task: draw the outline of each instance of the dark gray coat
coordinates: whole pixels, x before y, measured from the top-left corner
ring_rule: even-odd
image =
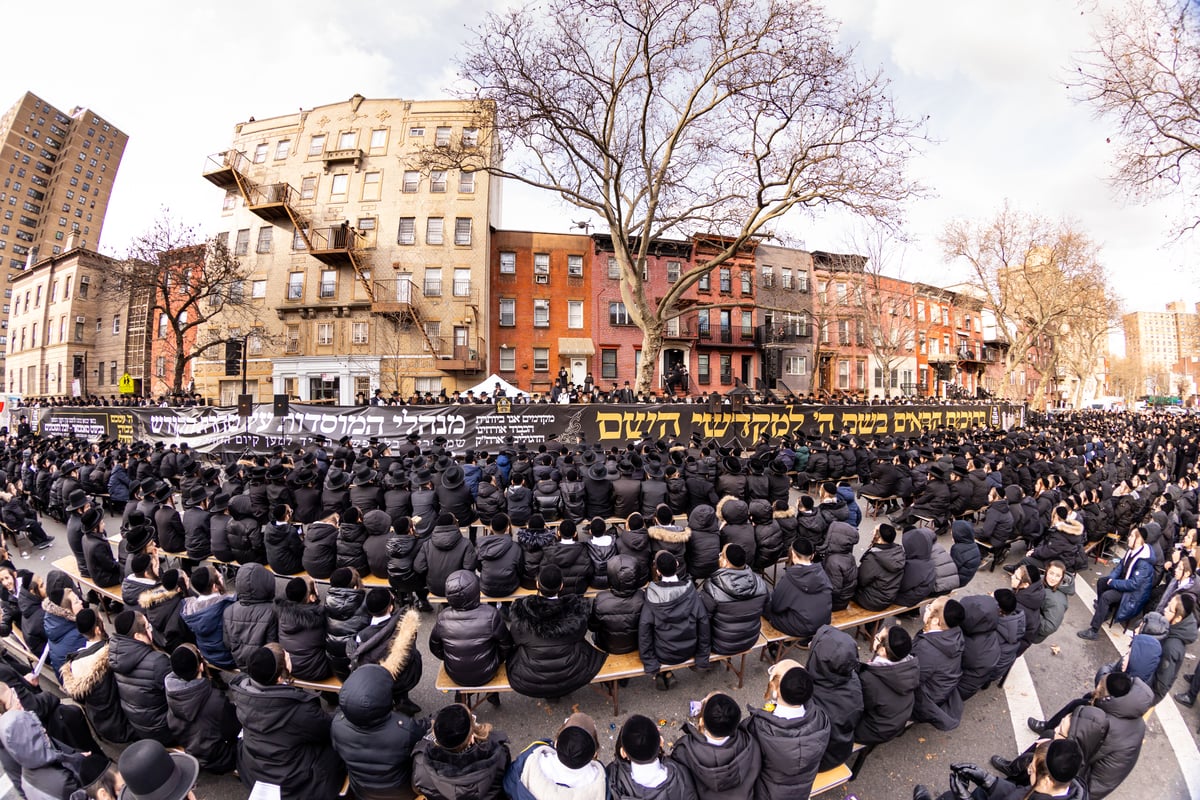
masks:
[[[913,720],[917,722],[928,722],[940,730],[948,731],[957,728],[961,720],[963,704],[957,689],[962,673],[962,655],[964,647],[964,638],[961,629],[954,628],[944,631],[918,633],[915,639],[912,652],[920,665],[920,682],[916,694]]]
[[[864,709],[863,691],[858,672],[859,663],[857,646],[852,636],[829,625],[821,627],[813,637],[807,667],[814,683],[812,705],[823,710],[830,721],[830,738],[820,766],[822,770],[831,769],[843,763],[849,758],[854,741],[855,730]]]
[[[830,737],[830,721],[821,709],[809,704],[805,716],[795,719],[785,719],[759,708],[751,708],[749,716],[740,724],[756,740],[762,755],[760,775],[754,786],[753,800],[785,800],[808,797]]]

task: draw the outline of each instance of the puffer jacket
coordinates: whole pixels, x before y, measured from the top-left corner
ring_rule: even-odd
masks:
[[[819,513],[815,509],[811,511],[798,511],[796,515],[797,538],[803,538],[813,545],[814,552],[820,552],[824,546],[825,537],[829,522]]]
[[[645,528],[633,529],[626,527],[617,531],[617,553],[621,555],[627,555],[634,559],[637,565],[638,573],[638,586],[644,586],[649,582],[653,557],[649,535]],[[687,535],[690,544],[690,528]]]
[[[401,594],[422,590],[425,586],[424,576],[417,572],[414,565],[422,543],[420,537],[392,535],[388,538],[387,545],[388,562],[387,567],[389,584],[394,592]]]
[[[350,672],[350,660],[347,650],[347,646],[361,630],[370,624],[370,615],[365,606],[365,590],[346,587],[330,587],[325,598],[326,634],[325,646],[331,667],[336,676],[344,680]]]
[[[962,674],[962,657],[964,646],[964,638],[960,628],[952,628],[944,631],[922,632],[915,637],[912,654],[920,664],[920,682],[917,689],[913,717],[915,722],[928,722],[941,731],[955,730],[960,723],[963,709],[962,699],[957,690]]]
[[[236,669],[236,663],[223,638],[223,622],[225,609],[236,602],[236,595],[215,593],[185,598],[180,609],[181,618],[191,631],[198,649],[206,661],[214,666],[227,670]]]
[[[955,564],[960,588],[967,586],[974,577],[982,560],[980,551],[975,539],[974,529],[971,523],[965,520],[955,520],[952,524],[952,535],[953,543],[950,549],[950,555]]]
[[[827,551],[822,565],[829,578],[832,591],[833,611],[845,610],[853,598],[858,586],[858,566],[854,558],[853,551],[859,540],[859,529],[845,522],[833,522],[829,527],[827,539]]]
[[[997,623],[997,632],[1000,637],[1001,656],[991,680],[1001,680],[1007,673],[1024,646],[1023,639],[1025,632],[1025,616],[1019,607],[1010,614],[1001,615]]]
[[[412,787],[412,750],[429,728],[428,720],[417,721],[392,709],[391,687],[392,679],[385,669],[376,665],[367,665],[355,671],[339,691],[338,710],[331,724],[331,741],[334,749],[346,765],[352,791],[359,797],[392,793],[405,797]]]
[[[579,523],[586,518],[586,494],[583,481],[563,479],[559,483],[559,491],[562,502],[562,510],[563,518],[572,520]]]
[[[711,627],[707,609],[690,580],[654,581],[647,587],[639,624],[639,652],[646,674],[655,674],[663,667],[682,663],[694,658],[698,669],[708,666],[711,649]]]
[[[979,539],[997,546],[1005,544],[1014,539],[1014,531],[1013,516],[1008,502],[1003,499],[997,499],[989,504],[982,524],[977,533]]]
[[[553,564],[561,569],[563,580],[562,593],[585,594],[592,579],[595,567],[593,563],[594,552],[591,546],[573,540],[569,541],[555,541],[544,550],[543,564]],[[614,542],[609,551],[611,555],[617,554]]]
[[[615,800],[693,800],[697,797],[691,774],[677,762],[663,759],[660,764],[666,776],[663,782],[654,787],[647,787],[634,780],[631,762],[618,756],[605,769],[609,797]]]
[[[722,520],[721,537],[721,547],[732,543],[740,545],[744,550],[748,564],[756,564],[757,545],[754,526],[750,521],[748,504],[743,500],[727,495],[718,503],[716,510],[718,518]]]
[[[1188,647],[1197,640],[1197,620],[1195,615],[1188,615],[1182,620],[1170,626],[1168,632],[1161,642],[1161,657],[1151,685],[1156,703],[1160,701],[1170,692],[1185,658]]]
[[[531,697],[562,697],[590,683],[603,665],[606,653],[591,646],[586,640],[588,615],[587,602],[580,596],[564,595],[558,598],[526,597],[513,602],[510,612],[510,629],[515,647],[507,662],[507,674],[515,692]]]
[[[507,740],[501,733],[493,732],[487,738],[476,742],[462,751],[451,751],[437,745],[431,734],[417,743],[413,750],[412,767],[413,774],[412,787],[429,800],[465,800],[472,797],[481,800],[504,800],[507,796],[502,785],[511,761]]]
[[[1060,520],[1047,529],[1046,534],[1033,550],[1031,556],[1044,565],[1053,560],[1059,560],[1072,572],[1084,569],[1088,566],[1088,557],[1084,550],[1086,539],[1083,525],[1077,519]]]
[[[320,521],[308,525],[302,547],[302,566],[315,580],[327,580],[337,566],[338,528],[328,522]]]
[[[172,591],[159,587],[141,593],[138,599],[138,605],[150,623],[153,631],[153,638],[155,646],[169,654],[182,643],[193,641],[193,634],[182,618],[181,609],[186,595],[178,589]]]
[[[546,549],[557,541],[553,532],[543,528],[521,528],[517,534],[517,541],[521,549],[521,560],[520,583],[523,588],[530,589],[537,589],[537,575],[544,561]]]
[[[670,758],[684,767],[692,777],[698,797],[704,800],[742,800],[751,796],[762,767],[761,751],[756,740],[741,726],[721,744],[714,744],[690,723],[686,721],[683,726],[683,736],[676,740]]]
[[[904,732],[907,722],[912,718],[916,691],[920,682],[920,664],[911,654],[896,662],[874,660],[860,664],[859,674],[863,695],[863,713],[855,729],[855,740],[865,745],[881,744],[897,737]]]
[[[226,608],[223,621],[223,640],[239,668],[246,669],[250,655],[256,648],[278,640],[278,628],[275,604],[275,578],[262,565],[250,564],[240,569],[236,577],[237,602]]]
[[[165,677],[165,689],[168,712],[168,726],[186,752],[198,760],[202,769],[214,773],[227,773],[237,768],[238,734],[241,728],[235,709],[224,693],[214,686],[208,678],[202,675],[192,680],[183,680],[172,672]]]
[[[597,589],[603,589],[608,587],[607,563],[618,553],[618,546],[614,528],[608,527],[603,535],[591,537],[583,546],[587,551],[590,564],[588,574],[590,587]],[[573,552],[563,552],[551,558],[547,563],[555,563],[563,569],[564,581],[565,591],[571,591],[576,587],[583,566],[577,563],[578,554]],[[551,552],[558,550],[559,544],[551,545]],[[573,574],[568,578],[568,566]],[[565,563],[560,564],[559,559],[564,559]],[[578,545],[569,545],[572,549]]]
[[[863,608],[872,611],[882,611],[893,604],[899,591],[904,571],[905,553],[900,544],[894,542],[890,544],[882,543],[872,545],[863,555],[858,568],[857,587],[854,596],[854,602]]]
[[[700,504],[691,509],[688,516],[688,537],[686,551],[689,575],[699,580],[705,580],[717,570],[722,544],[719,521],[714,507],[706,504]]]
[[[1087,776],[1090,799],[1102,800],[1116,790],[1132,771],[1138,760],[1145,734],[1145,723],[1143,716],[1153,705],[1153,691],[1139,679],[1134,679],[1132,689],[1122,697],[1107,697],[1076,709],[1071,716],[1070,737],[1079,744],[1083,752],[1085,765],[1082,772]]]
[[[858,651],[853,636],[826,624],[819,629],[812,639],[807,665],[814,687],[811,705],[824,711],[830,722],[830,738],[821,763],[821,770],[831,769],[847,761],[854,743],[854,732],[864,710],[863,690],[858,672]]]
[[[168,710],[164,680],[171,670],[169,657],[142,642],[126,636],[115,635],[110,639],[108,655],[109,668],[114,675],[122,708],[130,725],[140,738],[154,739],[168,746],[174,744],[175,738],[167,722]]]
[[[830,738],[830,722],[825,712],[810,703],[803,717],[790,719],[783,718],[759,708],[751,708],[749,716],[743,719],[741,725],[757,742],[762,754],[760,775],[754,786],[753,800],[775,800],[779,798],[808,797]]]
[[[799,529],[796,512],[790,508],[782,511],[773,511],[773,515],[780,527],[783,540],[783,553],[786,555],[790,550],[798,534]]]
[[[480,582],[475,573],[460,569],[449,576],[445,583],[448,606],[440,612],[429,638],[429,649],[434,656],[443,661],[447,673],[455,683],[461,686],[481,686],[490,681],[507,658],[512,648],[512,639],[500,613],[494,606],[480,604]]]
[[[307,550],[306,539],[302,539],[290,523],[278,524],[273,522],[263,525],[262,534],[267,556],[267,562],[276,575],[294,575],[305,570],[304,559]]]
[[[533,489],[533,500],[535,509],[547,521],[555,521],[560,518],[562,511],[562,500],[558,483],[551,479],[547,478],[535,482]]]
[[[514,526],[526,524],[534,512],[533,493],[526,485],[512,485],[505,491],[506,505],[511,522]]]
[[[857,528],[862,520],[862,513],[861,508],[858,504],[853,487],[847,486],[838,486],[836,494],[846,505],[848,515],[846,522]]]
[[[298,800],[325,800],[337,795],[343,776],[342,765],[330,743],[330,715],[322,709],[319,695],[293,686],[275,684],[263,686],[242,674],[233,680],[228,693],[244,729],[238,759],[238,771],[244,786],[250,789],[258,781],[280,785],[282,797]]]
[[[521,570],[521,547],[508,535],[487,534],[478,538],[476,544],[476,554],[479,566],[481,592],[490,597],[502,597],[512,594],[520,586]]]
[[[831,623],[832,605],[832,590],[828,577],[820,565],[810,564],[796,564],[787,567],[780,576],[768,603],[766,616],[774,627],[789,636],[805,639],[811,637],[821,626]]]
[[[747,567],[740,569],[718,569],[704,583],[701,589],[701,597],[710,616],[712,653],[727,655],[742,653],[750,649],[756,642],[761,631],[761,620],[769,602],[770,594],[766,581],[761,575]]]
[[[377,509],[364,513],[363,525],[368,535],[362,545],[365,553],[370,574],[385,581],[388,577],[388,561],[387,544],[391,531],[391,519],[386,512]]]
[[[50,647],[49,662],[56,672],[66,660],[68,656],[86,645],[86,639],[78,631],[75,624],[75,616],[73,612],[55,604],[47,598],[42,601],[42,608],[44,612],[43,625],[47,641]]]
[[[102,738],[111,743],[123,743],[133,741],[137,734],[130,725],[122,708],[116,681],[108,662],[109,645],[106,639],[91,644],[71,655],[60,671],[62,687],[72,699],[81,704],[91,725]]]
[[[265,564],[267,559],[261,526],[255,517],[252,499],[246,495],[239,495],[231,498],[229,506],[232,519],[227,528],[228,546],[239,564],[258,563]]]
[[[333,673],[326,649],[326,615],[323,603],[294,602],[285,598],[277,600],[278,642],[290,656],[292,666],[291,671],[296,678],[314,681],[324,680]]]
[[[485,525],[490,525],[493,518],[497,513],[506,512],[507,504],[504,492],[494,484],[487,482],[483,482],[479,484],[476,502],[476,510],[480,522]]]
[[[1032,645],[1040,627],[1041,619],[1041,609],[1045,591],[1044,582],[1038,581],[1025,588],[1015,592],[1019,611],[1023,611],[1025,616],[1025,630],[1022,640],[1024,644],[1021,651]]]
[[[638,628],[645,595],[640,583],[636,559],[627,555],[615,555],[606,565],[608,588],[598,593],[592,602],[587,626],[594,634],[594,641],[597,647],[609,654],[621,654],[635,652],[638,647]]]
[[[962,672],[957,691],[964,701],[979,691],[990,681],[1001,658],[1001,637],[997,630],[1000,613],[996,600],[990,595],[973,595],[959,599],[966,615],[960,627],[964,635],[964,647],[962,657]]]
[[[751,520],[754,524],[755,553],[752,561],[748,561],[755,570],[763,571],[777,563],[785,554],[782,529],[774,516],[770,503],[765,500],[751,500],[748,508]]]
[[[423,671],[422,655],[416,644],[420,626],[420,614],[414,609],[409,609],[391,614],[386,620],[367,625],[347,645],[346,651],[349,656],[352,670],[367,664],[380,664],[393,676],[392,696],[398,702],[407,698],[409,692],[418,685]]]
[[[689,528],[673,524],[665,525],[653,524],[646,531],[650,541],[651,559],[659,552],[664,550],[672,553],[678,561],[679,567],[678,575],[682,579],[690,575],[689,566],[687,562],[687,548],[691,532]]]
[[[922,529],[910,529],[903,534],[902,539],[905,557],[904,566],[900,587],[894,602],[905,607],[913,606],[929,597],[934,591],[936,577],[934,564],[932,560],[932,543]]]
[[[939,595],[944,594],[959,588],[958,568],[948,550],[938,541],[934,532],[928,529],[917,529],[924,532],[931,540],[931,558],[934,565],[935,577],[934,593]]]
[[[1144,546],[1137,551],[1125,554],[1109,574],[1108,588],[1123,592],[1116,614],[1116,621],[1125,622],[1137,615],[1146,603],[1153,588],[1155,573],[1155,566],[1148,546]]]
[[[365,545],[368,535],[366,527],[360,523],[351,523],[343,522],[338,526],[336,538],[336,567],[352,567],[361,575],[370,575],[370,565],[366,554]]]
[[[463,536],[456,522],[448,525],[437,525],[428,539],[423,542],[414,562],[414,570],[425,575],[426,585],[430,592],[438,596],[445,596],[447,578],[451,573],[462,569],[473,571],[477,565],[475,549],[470,540]]]

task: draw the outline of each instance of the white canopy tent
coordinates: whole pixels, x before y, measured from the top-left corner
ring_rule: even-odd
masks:
[[[470,388],[469,391],[473,391],[477,396],[483,393],[487,393],[491,398],[495,393],[495,388],[498,383],[501,388],[509,399],[514,399],[522,395],[528,395],[528,393],[506,381],[495,374],[491,374],[488,378],[476,385]],[[467,394],[465,389],[461,394]]]

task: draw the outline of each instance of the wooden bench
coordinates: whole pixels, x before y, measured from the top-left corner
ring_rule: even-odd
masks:
[[[931,597],[912,606],[893,605],[880,611],[870,611],[852,603],[844,610],[833,612],[830,625],[840,630],[847,631],[853,630],[866,625],[870,625],[918,609],[932,601]],[[768,644],[779,644],[772,663],[782,660],[791,649],[800,645],[801,639],[777,630],[765,616],[762,620],[762,635]]]
[[[608,655],[600,670],[590,683],[593,689],[612,702],[614,716],[619,716],[620,688],[623,681],[648,675],[637,651],[630,653]],[[486,684],[478,686],[460,686],[450,678],[443,664],[439,669],[434,688],[444,693],[454,692],[454,701],[464,703],[473,710],[481,704],[489,694],[515,692],[508,679],[505,666],[501,665],[496,675]],[[721,663],[738,677],[738,689],[743,687],[746,663],[746,656],[765,645],[766,639],[761,634],[754,646],[745,652],[730,655],[710,654],[709,664]],[[662,666],[662,671],[682,669],[696,665],[693,659],[680,664]]]
[[[106,597],[119,603],[123,603],[120,584],[110,587],[101,587],[94,581],[81,575],[74,556],[69,555],[52,562],[52,567],[69,575],[82,586],[94,591],[99,595]]]
[[[887,513],[889,506],[893,503],[899,503],[902,499],[898,496],[876,496],[863,494],[859,497],[867,502],[868,508],[869,516],[874,517],[879,517]]]
[[[846,784],[854,777],[849,765],[842,764],[829,770],[819,772],[814,780],[813,786],[809,796],[814,797]]]
[[[480,603],[510,603],[521,598],[536,596],[538,593],[536,589],[529,589],[520,587],[510,595],[498,597],[481,594]],[[427,598],[430,603],[436,605],[447,604],[447,598],[430,593]],[[590,587],[583,593],[582,597],[593,598],[601,591]]]
[[[989,542],[976,538],[975,542],[983,554],[991,558],[989,572],[994,572],[998,564],[1002,564],[1006,559],[1011,548],[1012,542],[1006,542],[1000,545],[995,545]]]
[[[368,573],[360,576],[364,587],[369,588],[379,587],[390,588],[389,580]],[[226,562],[213,557],[207,557],[203,562],[222,569],[231,568],[238,569],[249,565],[238,562]],[[307,578],[311,577],[305,570],[292,574],[283,574],[275,573],[268,564],[261,564],[268,573],[279,579],[287,581],[297,577]],[[317,585],[329,585],[329,579],[311,578]],[[188,558],[186,553],[164,553],[162,555],[181,558]]]

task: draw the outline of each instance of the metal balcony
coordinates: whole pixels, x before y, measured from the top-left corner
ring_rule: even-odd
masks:
[[[324,264],[335,267],[344,266],[355,266],[354,252],[362,248],[365,243],[365,237],[349,225],[337,225],[328,227],[315,229],[309,232],[310,247],[309,252],[313,257]]]
[[[239,179],[243,180],[251,165],[251,160],[243,153],[233,149],[207,156],[202,172],[202,176],[218,187],[227,191],[237,188],[240,190]]]
[[[441,357],[437,365],[440,370],[453,372],[472,372],[482,370],[484,362],[484,341],[482,337],[477,337],[474,344],[462,345],[455,345],[449,357]]]
[[[270,184],[250,186],[246,191],[246,200],[248,209],[261,218],[270,222],[294,222],[300,218],[300,214],[295,210],[299,199],[299,193],[287,183],[274,183]]]

